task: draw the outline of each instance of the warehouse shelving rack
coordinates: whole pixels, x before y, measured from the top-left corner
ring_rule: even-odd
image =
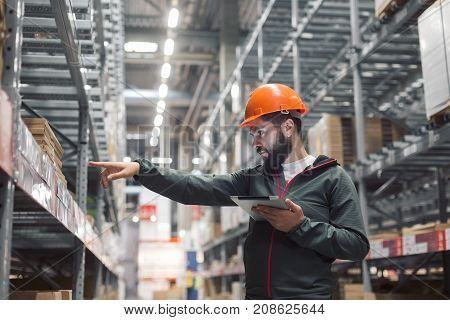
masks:
[[[417,18],[434,1],[410,0],[382,19],[374,17],[374,1],[281,0],[277,1],[260,1],[260,16],[254,28],[240,48],[238,61],[206,123],[211,126],[223,115],[222,110],[228,107],[232,84],[237,83],[242,87],[271,82],[280,82],[289,85],[300,92],[311,110],[303,122],[306,130],[315,124],[324,112],[344,116],[356,116],[356,129],[358,162],[346,168],[358,187],[364,217],[370,234],[393,228],[400,230],[404,227],[437,220],[448,222],[448,166],[450,162],[450,125],[448,121],[440,126],[426,122],[417,22]],[[371,279],[367,267],[393,265],[416,268],[408,279],[414,277],[418,267],[433,263],[443,267],[444,293],[449,297],[450,279],[450,229],[392,239],[371,241],[373,250],[361,267],[365,291],[371,291]],[[402,140],[385,147],[375,154],[364,155],[364,115],[385,117],[404,128],[406,133]],[[236,117],[224,139],[218,142],[209,161],[202,167],[207,172],[226,148],[238,129],[237,123],[243,116],[243,111]],[[233,238],[227,235],[204,246],[205,256],[222,247]],[[240,227],[229,232],[236,237],[245,236],[245,228]],[[339,262],[334,266],[341,271],[356,264]],[[227,271],[204,274],[208,277],[228,277]],[[241,90],[242,99],[246,93]]]
[[[10,289],[17,290],[35,281],[36,287],[53,289],[66,288],[73,289],[73,298],[98,297],[101,284],[105,285],[107,290],[116,289],[121,272],[113,246],[117,239],[118,223],[117,204],[111,188],[105,193],[94,178],[89,180],[87,163],[89,159],[105,161],[109,159],[105,121],[105,100],[121,100],[123,67],[121,63],[123,38],[120,1],[112,0],[91,1],[83,0],[60,1],[48,0],[7,1],[7,27],[10,35],[5,46],[5,70],[2,82],[2,128],[0,157],[1,193],[0,201],[1,221],[0,227],[1,251],[0,298],[8,298]],[[65,152],[63,159],[63,169],[69,183],[76,187],[76,202],[72,197],[63,183],[56,175],[48,157],[42,153],[21,120],[21,115],[46,118],[60,140]],[[88,193],[95,199],[97,212],[95,226],[86,220]],[[88,293],[84,293],[85,277],[92,283]],[[18,287],[13,287],[11,279],[17,278]],[[68,283],[63,279],[71,276],[74,282]],[[105,220],[112,222],[112,227],[101,222]]]

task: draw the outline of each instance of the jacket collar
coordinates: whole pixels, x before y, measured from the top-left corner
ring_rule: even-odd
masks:
[[[337,161],[336,159],[328,157],[329,156],[323,155],[318,155],[316,159],[313,164],[305,168],[304,172],[312,171],[320,168],[323,169],[334,166],[339,165],[340,165]],[[260,172],[264,175],[268,175],[265,171],[263,165],[259,164],[261,165],[256,166],[256,170]]]

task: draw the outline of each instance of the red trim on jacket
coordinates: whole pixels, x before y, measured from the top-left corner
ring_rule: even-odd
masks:
[[[275,230],[276,229],[272,228],[271,237],[269,247],[267,262],[267,295],[270,300],[271,298],[270,286],[271,278],[271,260],[272,250],[275,232]]]
[[[275,182],[277,190],[276,189],[277,194],[280,199],[284,199],[285,194],[290,183],[299,175],[312,170],[323,166],[330,163],[336,162],[338,161],[334,159],[329,161],[322,163],[314,167],[312,167],[301,172],[296,175],[288,181],[280,194],[280,187],[279,174],[275,174]],[[268,299],[271,299],[271,260],[274,238],[275,232],[275,228],[272,226],[272,230],[269,244],[267,262],[267,286],[266,288]]]

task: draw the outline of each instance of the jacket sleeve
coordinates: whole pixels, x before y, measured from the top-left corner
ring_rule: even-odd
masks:
[[[330,258],[355,261],[364,259],[369,250],[369,242],[365,232],[362,214],[356,189],[350,177],[342,168],[338,166],[335,171],[336,173],[332,179],[331,188],[329,196],[330,214],[329,223],[313,221],[308,217],[307,209],[305,209],[305,218],[296,229],[288,233],[288,236],[300,246],[314,250],[319,253]]]
[[[134,179],[150,190],[170,199],[177,202],[187,205],[226,206],[233,206],[237,205],[229,198],[233,195],[246,195],[248,188],[248,177],[243,170],[234,173],[223,175],[195,175],[171,169],[155,167],[149,160],[143,159],[136,160],[140,165],[140,169],[138,175],[134,176]]]

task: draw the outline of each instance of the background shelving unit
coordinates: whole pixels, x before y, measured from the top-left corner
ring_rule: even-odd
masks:
[[[380,276],[387,279],[382,271],[407,269],[407,273],[398,271],[404,277],[395,283],[392,292],[399,292],[408,282],[422,278],[439,279],[438,299],[449,295],[450,282],[449,237],[448,213],[450,146],[450,124],[446,116],[440,124],[426,119],[417,19],[434,1],[409,0],[402,5],[391,6],[379,17],[375,16],[374,1],[287,1],[259,1],[259,17],[252,31],[240,46],[237,63],[207,121],[210,126],[225,121],[230,113],[231,89],[233,84],[238,84],[241,89],[240,104],[251,88],[258,84],[272,82],[284,83],[299,91],[311,110],[304,120],[305,133],[326,113],[343,116],[356,116],[357,162],[345,167],[357,186],[366,223],[371,237],[372,251],[362,264],[338,261],[332,268],[341,277],[364,283],[365,292],[379,291]],[[403,138],[383,147],[377,153],[365,155],[363,116],[370,117],[375,116],[388,119],[406,131]],[[215,283],[218,292],[225,287],[229,277],[224,263],[218,272],[210,270],[211,262],[206,257],[211,256],[220,261],[227,246],[236,246],[235,237],[244,237],[247,228],[240,226],[221,237],[204,245],[206,277],[223,278]],[[243,116],[243,111],[234,117],[229,130],[220,141],[213,142],[213,155],[203,167],[204,170],[218,170],[215,164],[220,155],[230,153],[229,145],[239,130],[236,126]],[[402,235],[401,229],[430,222],[439,223],[442,230],[431,229]],[[385,237],[377,238],[372,235],[386,233]],[[393,230],[399,233],[392,238]]]
[[[1,86],[2,128],[0,158],[1,193],[0,200],[1,219],[0,229],[1,251],[0,298],[6,299],[12,290],[51,290],[72,289],[74,299],[116,297],[122,272],[118,262],[118,238],[120,230],[118,223],[124,214],[123,183],[115,184],[105,192],[99,185],[96,171],[87,169],[88,160],[122,160],[125,150],[125,124],[124,119],[122,50],[123,46],[122,2],[115,0],[84,1],[19,0],[6,2],[6,24],[9,34],[5,44],[5,66]],[[49,157],[44,154],[21,119],[23,117],[42,117],[48,120],[64,149],[63,172],[68,182],[67,186],[56,174]]]

